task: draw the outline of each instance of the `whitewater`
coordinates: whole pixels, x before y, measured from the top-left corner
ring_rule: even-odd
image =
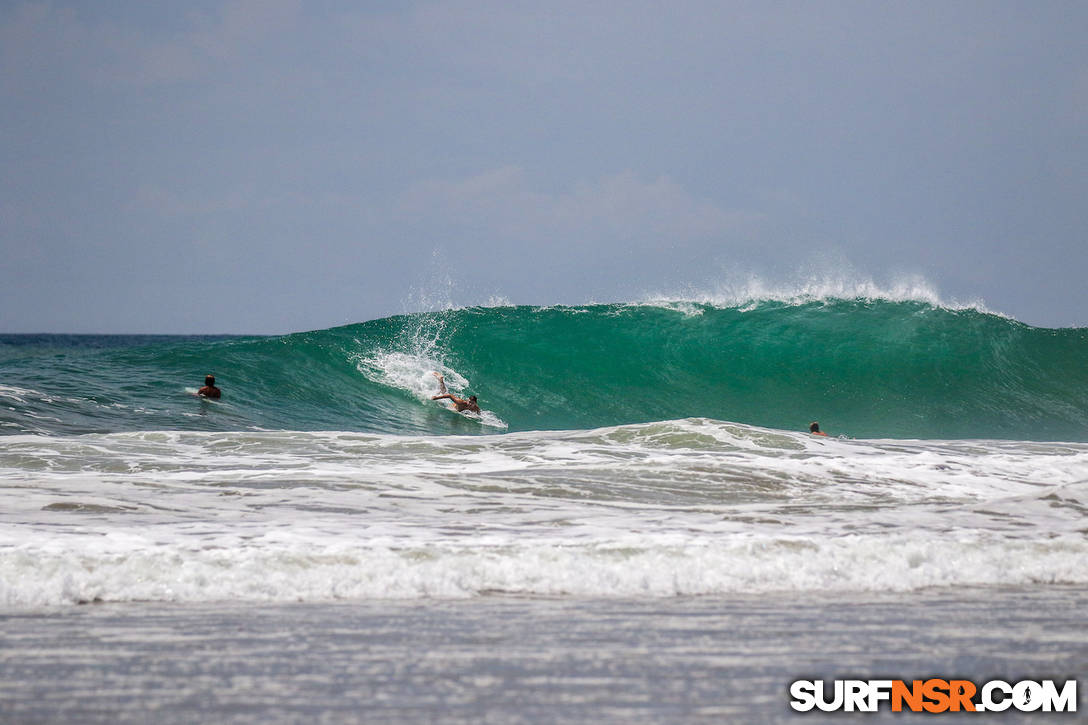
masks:
[[[490,592],[563,596],[661,596],[774,591],[895,591],[937,586],[1088,583],[1084,512],[1087,500],[1088,445],[991,442],[844,441],[697,419],[574,432],[524,433],[487,437],[416,437],[302,432],[110,434],[61,439],[18,436],[8,439],[0,457],[7,493],[0,532],[0,603],[22,607],[96,601],[275,601],[476,596]]]
[[[778,689],[794,675],[888,666],[858,655],[858,646],[910,621],[908,630],[955,631],[975,645],[998,636],[977,615],[1018,622],[1033,613],[1067,632],[1082,630],[1088,563],[1088,329],[1037,329],[977,306],[950,306],[928,298],[802,296],[738,301],[674,299],[635,304],[476,307],[406,315],[279,337],[0,336],[0,616],[19,636],[5,641],[0,713],[24,719],[138,720],[144,706],[132,683],[146,663],[169,652],[180,669],[197,667],[179,652],[200,620],[204,648],[224,640],[233,671],[246,672],[250,655],[286,672],[298,660],[260,648],[261,636],[233,638],[251,616],[291,629],[311,621],[316,640],[350,660],[373,656],[376,632],[443,653],[428,677],[466,679],[458,691],[420,705],[418,688],[382,717],[438,720],[549,719],[546,700],[526,710],[524,697],[496,708],[495,676],[524,694],[533,682],[552,682],[540,691],[583,704],[567,713],[581,720],[622,682],[667,680],[666,663],[707,671],[726,642],[739,659],[722,672],[739,681],[755,660],[766,664],[758,710],[768,722],[787,716]],[[52,709],[31,695],[58,677],[55,660],[22,666],[50,636],[85,657],[123,629],[136,659],[116,663],[128,698],[102,705],[99,678],[80,692],[99,709]],[[1052,668],[1079,668],[1088,644],[1020,623],[1007,630],[1002,651],[968,657],[900,638],[894,645],[921,675],[937,661],[962,673],[1008,672],[1029,630]],[[665,691],[652,700],[611,701],[613,719],[699,719],[752,710],[730,708],[710,682],[688,706]],[[561,682],[569,662],[612,656],[617,664],[592,697],[580,701]],[[269,692],[254,708],[252,721],[293,720],[313,713]],[[459,414],[434,401],[437,371],[457,395],[478,394],[482,414]],[[591,638],[610,632],[598,651],[555,640],[543,621],[559,622]],[[782,637],[818,630],[823,640],[801,669]],[[158,702],[171,720],[197,719],[191,702],[175,692]],[[192,395],[207,373],[216,375],[224,399],[210,402]],[[337,688],[327,701],[353,714],[364,695]],[[308,667],[331,684],[340,675],[327,660],[310,657]],[[702,645],[677,637],[680,622],[698,623]],[[675,658],[645,663],[634,655],[659,646]],[[536,642],[539,669],[527,668],[522,640]],[[457,627],[424,637],[432,622],[449,617]],[[830,437],[810,436],[807,425],[817,418]]]

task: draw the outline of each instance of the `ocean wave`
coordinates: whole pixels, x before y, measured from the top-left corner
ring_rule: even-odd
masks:
[[[656,306],[690,312],[703,305],[723,309],[754,309],[764,303],[778,303],[789,306],[823,303],[859,301],[868,302],[917,303],[951,311],[972,310],[980,313],[1012,319],[1002,313],[991,310],[982,299],[962,300],[944,298],[934,285],[921,276],[905,276],[886,282],[879,282],[866,277],[824,275],[784,282],[770,282],[761,277],[753,275],[738,281],[720,284],[709,289],[689,288],[679,293],[653,293],[636,302],[628,303],[635,305]]]
[[[266,428],[448,434],[577,429],[700,416],[786,430],[805,430],[814,419],[830,432],[858,438],[1005,438],[1021,440],[1088,440],[1088,331],[1081,329],[1041,330],[992,313],[980,306],[948,303],[921,282],[888,287],[835,280],[786,289],[766,289],[761,284],[724,294],[572,307],[475,307],[405,315],[281,337],[216,340],[163,340],[120,347],[21,348],[19,357],[0,362],[10,385],[0,397],[0,427],[6,432],[71,433],[180,428],[222,430]],[[484,417],[451,416],[430,398],[439,391],[433,372],[443,373],[452,392],[477,394]],[[187,391],[208,372],[216,373],[225,395],[218,405],[196,402]]]
[[[71,436],[10,435],[0,452],[0,608],[17,609],[95,601],[321,601],[335,599],[470,597],[496,593],[590,597],[686,596],[775,591],[898,591],[937,587],[1088,583],[1084,516],[1088,511],[1088,445],[997,441],[840,440],[706,419],[688,419],[587,430],[522,432],[498,436],[403,435],[296,431],[149,431]]]
[[[67,551],[25,545],[0,551],[0,605],[8,610],[89,602],[199,602],[232,601],[273,602],[384,599],[462,598],[499,593],[524,595],[611,598],[697,596],[734,593],[904,591],[935,587],[1088,584],[1088,544],[1081,538],[1059,538],[1042,542],[995,539],[970,534],[938,541],[925,535],[853,536],[819,539],[800,537],[745,537],[727,541],[697,541],[673,534],[656,543],[644,537],[598,541],[588,544],[550,544],[397,546],[378,541],[367,544],[318,544],[295,534],[294,539],[257,543],[251,541],[205,549],[165,545],[132,534],[120,547],[93,541]]]

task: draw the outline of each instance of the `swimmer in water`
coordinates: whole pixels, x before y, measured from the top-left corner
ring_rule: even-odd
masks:
[[[444,381],[444,376],[437,372],[433,372],[440,385],[440,394],[432,397],[433,400],[449,399],[459,413],[467,410],[478,413],[481,410],[477,404],[477,399],[475,395],[470,396],[467,400],[448,393]]]
[[[215,378],[211,375],[207,375],[205,379],[205,385],[197,391],[197,396],[212,399],[221,399],[221,392],[219,388],[215,386]]]
[[[827,436],[828,434],[820,430],[818,422],[815,421],[810,424],[810,433],[814,435]]]

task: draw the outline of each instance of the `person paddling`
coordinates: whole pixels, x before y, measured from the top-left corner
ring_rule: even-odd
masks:
[[[446,388],[443,375],[437,372],[433,372],[440,385],[440,395],[432,396],[431,400],[449,399],[459,413],[467,410],[478,413],[481,410],[477,404],[477,399],[475,395],[470,396],[467,400],[449,393]]]
[[[212,375],[207,375],[205,379],[205,385],[197,391],[197,396],[212,399],[221,399],[221,392],[219,388],[215,386],[215,377]]]

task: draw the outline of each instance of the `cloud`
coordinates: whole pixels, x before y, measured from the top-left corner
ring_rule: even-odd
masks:
[[[217,13],[209,15],[188,14],[184,22],[162,25],[153,32],[130,23],[122,24],[107,18],[86,18],[87,13],[49,3],[26,3],[0,14],[0,74],[5,85],[22,84],[21,90],[32,90],[58,78],[73,78],[101,88],[144,88],[186,82],[208,80],[255,55],[266,43],[295,26],[300,7],[298,0],[237,0],[222,5]]]
[[[402,219],[426,220],[430,226],[469,229],[511,241],[530,241],[544,239],[554,242],[568,240],[602,243],[626,242],[646,246],[749,235],[763,220],[762,213],[724,209],[707,199],[693,195],[666,175],[648,181],[629,171],[594,180],[577,182],[569,189],[551,193],[534,189],[522,168],[506,166],[457,180],[430,180],[416,184],[404,195],[397,211]]]
[[[1066,94],[1068,106],[1070,110],[1069,117],[1071,124],[1082,128],[1084,124],[1088,123],[1088,64],[1073,74]]]

